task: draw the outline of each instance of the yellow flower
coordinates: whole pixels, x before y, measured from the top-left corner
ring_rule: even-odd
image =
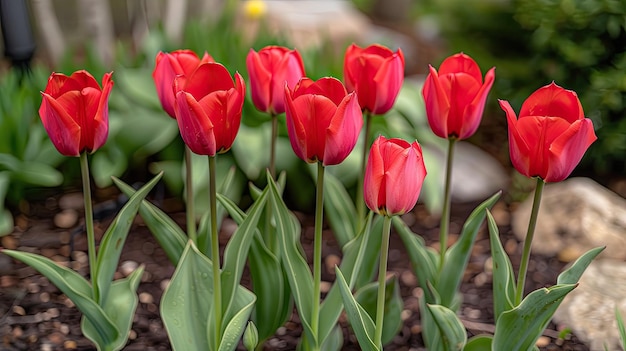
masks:
[[[267,7],[266,3],[262,0],[249,0],[245,2],[244,12],[247,17],[251,19],[257,19],[263,17],[267,11]]]

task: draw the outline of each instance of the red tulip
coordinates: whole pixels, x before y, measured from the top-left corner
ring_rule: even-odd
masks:
[[[305,74],[304,65],[301,56],[297,50],[290,50],[284,47],[276,46],[267,46],[257,53],[251,48],[247,56],[246,64],[249,76],[252,100],[256,108],[260,111],[273,114],[280,114],[285,112],[284,101],[284,86],[286,82],[289,87],[293,87]]]
[[[364,178],[364,200],[368,207],[376,213],[389,216],[403,214],[411,210],[417,202],[426,173],[421,146],[415,141],[410,144],[406,141],[401,139],[387,139],[380,135],[374,142],[370,150]]]
[[[188,147],[196,154],[214,156],[218,153],[227,152],[231,147],[240,126],[243,105],[245,98],[245,84],[240,74],[236,73],[234,82],[227,69],[219,63],[203,63],[189,76],[178,76],[175,80],[176,97],[175,104],[176,117],[182,138]]]
[[[302,78],[291,91],[285,84],[286,123],[292,147],[297,156],[306,162],[313,163],[319,161],[325,166],[341,163],[353,149],[356,143],[363,123],[361,110],[355,93],[347,93],[342,83],[335,78],[327,77],[314,81],[308,78]]]
[[[344,61],[344,80],[348,91],[356,91],[359,99],[359,103],[362,108],[374,114],[383,114],[390,110],[396,99],[404,80],[404,69],[405,63],[403,53],[399,48],[395,53],[382,45],[376,44],[363,48],[352,43],[346,51]]]
[[[527,98],[523,104],[518,118],[507,100],[499,100],[500,106],[506,113],[508,123],[509,145],[509,150],[512,163],[519,172],[528,177],[539,177],[546,182],[557,182],[566,179],[580,161],[587,149],[597,138],[594,132],[592,121],[584,116],[583,108],[575,92],[570,90],[566,90],[552,82],[536,91]]]
[[[173,86],[176,76],[181,75],[190,76],[197,68],[201,63],[214,62],[213,58],[205,52],[201,60],[196,53],[190,50],[177,50],[170,53],[159,52],[156,57],[155,67],[152,75],[161,104],[170,117],[175,118],[174,104],[175,94]]]
[[[425,81],[422,92],[426,106],[427,117],[431,128],[437,136],[444,138],[466,139],[474,134],[480,123],[488,94],[495,80],[495,66],[486,73],[484,83],[480,69],[474,60],[466,54],[459,53],[445,59],[440,66],[439,72],[430,65],[430,72]]]
[[[59,152],[66,156],[79,156],[83,152],[94,152],[105,143],[108,135],[108,99],[114,83],[111,79],[112,72],[104,75],[102,81],[102,89],[91,74],[83,70],[79,70],[68,76],[58,73],[54,73],[50,76],[45,91],[41,93],[43,98],[39,111],[42,122],[52,142]]]

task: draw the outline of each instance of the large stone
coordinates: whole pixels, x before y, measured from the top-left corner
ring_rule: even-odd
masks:
[[[456,143],[456,147],[453,162],[453,170],[451,188],[452,199],[456,202],[466,202],[481,201],[493,195],[497,192],[506,189],[509,179],[508,175],[500,163],[494,158],[486,152],[470,143],[461,141]]]
[[[607,246],[601,257],[626,260],[626,200],[613,192],[590,179],[578,177],[569,179],[560,183],[547,184],[544,189],[532,246],[532,252],[545,255],[558,255],[564,261],[571,261],[590,249],[600,246]],[[523,240],[526,234],[533,200],[533,196],[529,196],[518,208],[513,214],[512,223],[512,229],[519,240]]]
[[[572,291],[564,300],[554,316],[554,322],[563,327],[569,327],[577,337],[588,345],[591,350],[621,350],[619,333],[616,320],[615,309],[617,308],[623,317],[626,318],[626,297],[623,293],[626,289],[626,263],[622,261],[606,259],[600,259],[591,263],[579,281],[579,286]]]

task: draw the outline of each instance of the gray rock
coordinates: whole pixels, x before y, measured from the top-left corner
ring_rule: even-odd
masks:
[[[579,281],[579,286],[568,294],[556,312],[553,321],[557,324],[571,328],[575,335],[589,346],[591,350],[607,350],[621,350],[615,312],[616,307],[626,319],[626,297],[623,293],[626,289],[626,263],[618,260],[605,259],[592,261]]]
[[[535,234],[532,245],[532,252],[545,255],[557,255],[564,261],[571,261],[590,249],[600,246],[607,246],[606,250],[601,254],[603,258],[626,260],[626,200],[603,186],[588,178],[572,178],[561,183],[547,184],[544,189]],[[513,214],[512,223],[512,229],[519,240],[523,240],[526,234],[532,205],[533,197],[529,196],[518,208]]]
[[[453,171],[451,188],[452,198],[454,202],[468,202],[484,200],[499,191],[503,190],[507,187],[509,178],[505,170],[499,162],[486,152],[470,143],[461,141],[456,143],[456,148],[453,163]],[[445,159],[443,161],[445,166]]]

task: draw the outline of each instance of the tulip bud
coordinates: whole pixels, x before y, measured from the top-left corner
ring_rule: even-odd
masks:
[[[411,210],[417,202],[426,173],[421,146],[415,141],[410,144],[406,141],[401,139],[387,139],[380,135],[374,142],[370,150],[364,178],[364,200],[368,207],[373,211],[379,214],[389,216],[403,214]]]
[[[152,75],[156,88],[159,99],[163,108],[170,117],[175,118],[174,104],[175,98],[174,86],[173,86],[175,78],[180,75],[190,76],[196,70],[201,63],[214,62],[213,58],[205,52],[201,60],[194,51],[188,50],[177,50],[170,53],[159,52],[156,57],[154,70]]]
[[[466,54],[459,53],[445,59],[440,66],[439,72],[430,65],[430,70],[423,87],[422,94],[425,101],[428,121],[431,128],[436,135],[442,138],[455,138],[460,140],[468,138],[475,133],[480,123],[488,94],[495,80],[495,67],[490,69],[485,76],[484,83],[480,69],[474,60]]]
[[[339,164],[348,156],[355,146],[363,123],[362,114],[355,93],[347,93],[342,83],[335,78],[327,77],[314,81],[308,78],[302,78],[291,91],[285,84],[286,123],[292,148],[298,157],[309,163],[322,162],[324,166]]]
[[[395,53],[382,45],[376,44],[363,48],[352,43],[346,51],[344,61],[344,79],[348,92],[356,91],[361,108],[373,114],[383,114],[390,110],[393,105],[402,86],[404,78],[404,69],[405,65],[403,53],[399,48]]]
[[[584,116],[583,108],[575,92],[570,90],[566,90],[552,82],[536,91],[525,100],[517,117],[508,101],[499,100],[500,106],[506,113],[508,125],[509,145],[510,158],[514,167],[522,174],[528,177],[539,177],[546,182],[557,182],[566,179],[580,161],[588,148],[597,138],[594,131],[592,121]]]
[[[196,154],[214,156],[218,153],[224,153],[231,148],[240,126],[243,105],[245,98],[245,84],[240,74],[236,73],[234,82],[226,68],[218,63],[203,63],[189,76],[178,76],[174,83],[176,92],[175,113],[181,136],[188,147]]]
[[[41,93],[43,98],[39,111],[40,118],[52,142],[59,152],[66,156],[79,156],[83,152],[93,153],[105,143],[108,135],[108,101],[111,90],[114,84],[111,78],[112,72],[104,75],[102,81],[102,89],[91,74],[83,70],[79,70],[68,76],[58,73],[54,73],[50,76],[45,91]]]
[[[305,74],[304,67],[301,56],[297,50],[290,50],[284,47],[274,46],[267,46],[257,53],[251,48],[247,56],[246,64],[249,75],[252,100],[256,108],[260,111],[273,114],[280,114],[285,112],[284,101],[284,88],[285,84],[292,88]]]

